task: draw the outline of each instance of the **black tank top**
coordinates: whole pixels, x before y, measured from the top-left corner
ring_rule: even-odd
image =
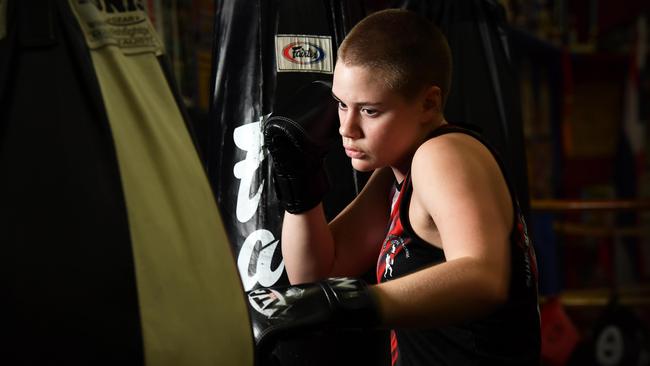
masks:
[[[463,133],[474,137],[490,150],[498,163],[505,178],[513,201],[514,223],[510,236],[511,248],[511,272],[509,296],[506,302],[490,314],[480,319],[458,325],[426,329],[397,329],[391,332],[391,342],[392,364],[401,366],[420,365],[532,365],[539,364],[540,350],[540,324],[537,293],[537,269],[533,247],[528,236],[525,221],[518,204],[513,186],[496,151],[479,135],[473,131],[456,126],[444,125],[433,132],[430,139],[448,133]],[[420,238],[411,227],[408,212],[412,189],[409,172],[403,182],[393,192],[393,203],[388,231],[380,252],[377,264],[377,282],[386,282],[425,267],[445,262],[444,252]]]

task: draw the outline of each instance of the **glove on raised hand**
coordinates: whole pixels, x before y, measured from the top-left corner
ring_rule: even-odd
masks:
[[[285,210],[294,214],[304,212],[318,205],[329,188],[328,180],[322,164],[331,144],[338,136],[338,127],[337,106],[331,94],[331,84],[323,81],[314,81],[297,91],[283,108],[271,114],[263,123],[264,144],[272,157],[273,165],[273,176],[277,195]]]

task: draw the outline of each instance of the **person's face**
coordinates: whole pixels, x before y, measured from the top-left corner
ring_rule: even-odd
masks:
[[[339,105],[340,133],[347,156],[351,158],[353,168],[360,171],[367,171],[386,166],[405,172],[409,168],[411,156],[421,139],[424,126],[430,117],[424,113],[420,98],[408,100],[390,89],[369,68],[357,66],[349,66],[342,63],[337,63],[334,73],[332,92]]]

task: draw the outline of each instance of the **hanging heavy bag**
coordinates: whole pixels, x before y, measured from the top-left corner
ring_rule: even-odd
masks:
[[[600,366],[609,366],[646,365],[650,364],[650,356],[648,343],[650,342],[647,326],[634,314],[632,310],[617,303],[612,303],[605,311],[602,316],[596,323],[593,334],[592,346],[593,350],[594,364]]]

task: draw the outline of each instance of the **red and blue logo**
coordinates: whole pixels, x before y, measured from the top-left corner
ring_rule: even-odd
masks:
[[[321,61],[325,57],[325,53],[321,47],[310,43],[297,41],[290,43],[283,48],[282,53],[283,57],[290,62],[303,65],[316,63]]]

